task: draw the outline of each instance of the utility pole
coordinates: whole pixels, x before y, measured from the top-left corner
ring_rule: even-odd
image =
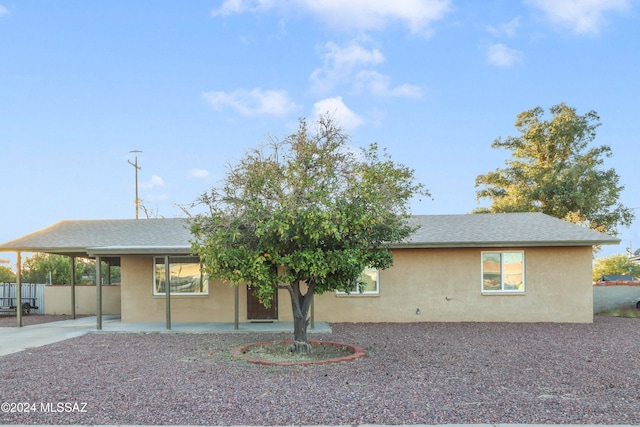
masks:
[[[137,153],[141,153],[143,151],[137,150],[131,150],[130,153],[135,153],[135,161],[133,164],[129,159],[128,162],[130,165],[134,166],[135,170],[135,205],[136,209],[135,214],[137,220],[139,217],[139,208],[138,185],[138,172],[141,168],[138,164]]]

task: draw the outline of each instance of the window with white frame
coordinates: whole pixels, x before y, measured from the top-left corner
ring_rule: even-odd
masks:
[[[169,257],[170,289],[171,294],[186,295],[208,295],[208,279],[203,275],[199,259],[198,257],[186,256],[184,257]],[[166,278],[167,278],[165,262],[165,257],[154,257],[154,295],[165,295]]]
[[[379,270],[367,267],[364,270],[359,277],[358,283],[356,284],[354,289],[350,293],[350,295],[375,295],[379,294]],[[342,295],[346,295],[346,292],[342,291],[337,291],[338,294]]]
[[[496,292],[504,292],[523,293],[525,289],[524,264],[524,254],[522,251],[504,252],[495,252],[482,252],[482,291],[487,293]]]

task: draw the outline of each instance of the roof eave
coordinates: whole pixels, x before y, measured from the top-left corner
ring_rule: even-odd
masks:
[[[520,241],[480,242],[428,242],[424,243],[418,242],[398,243],[391,246],[392,249],[407,249],[430,248],[477,248],[490,247],[494,248],[505,247],[567,247],[609,245],[620,244],[620,239],[610,240],[597,240],[591,241],[577,240],[555,241],[528,241],[524,242]]]
[[[86,248],[76,247],[43,247],[21,246],[9,247],[11,246],[4,246],[0,248],[0,252],[34,252],[56,254],[72,256],[87,256]]]
[[[87,252],[90,256],[121,255],[186,255],[191,254],[191,246],[141,246],[132,247],[120,246],[113,246],[111,247],[104,247],[88,248]]]

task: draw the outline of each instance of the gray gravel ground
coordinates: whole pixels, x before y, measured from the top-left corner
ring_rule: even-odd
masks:
[[[72,319],[72,315],[56,315],[34,314],[31,314],[22,316],[22,325],[26,326],[39,324]],[[17,321],[16,317],[14,313],[8,314],[4,313],[0,315],[0,327],[17,327]],[[77,318],[85,317],[87,316],[82,315],[78,315]]]
[[[312,337],[356,344],[367,348],[367,357],[354,362],[302,367],[279,367],[256,365],[230,358],[229,350],[237,346],[258,341],[288,339],[291,334],[230,333],[226,334],[156,334],[96,333],[0,358],[0,403],[13,402],[22,413],[0,412],[0,424],[152,424],[231,425],[318,425],[488,423],[640,424],[640,319],[596,317],[594,324],[500,324],[494,323],[332,324],[333,334]],[[24,403],[29,403],[31,412],[24,412]]]

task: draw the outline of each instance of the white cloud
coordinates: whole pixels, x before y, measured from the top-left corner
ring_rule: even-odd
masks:
[[[523,56],[522,52],[510,48],[503,44],[495,44],[490,46],[488,50],[488,62],[493,65],[504,67],[508,67],[522,62]]]
[[[342,46],[329,41],[325,46],[324,63],[322,67],[314,70],[309,79],[312,89],[316,93],[325,94],[331,92],[334,88],[343,84],[353,85],[357,91],[366,91],[375,96],[421,97],[421,89],[416,86],[405,84],[392,88],[389,77],[371,69],[385,62],[386,58],[379,49],[365,47],[362,42],[352,41],[346,45]]]
[[[363,70],[356,75],[356,86],[359,88],[367,88],[369,92],[374,95],[381,96],[420,98],[422,95],[422,91],[420,87],[412,85],[405,84],[394,87],[390,87],[390,78],[387,76],[374,71]]]
[[[492,35],[500,36],[504,35],[508,37],[514,37],[516,34],[516,32],[520,25],[520,17],[517,17],[512,20],[506,23],[500,24],[498,27],[488,26],[487,29]]]
[[[332,27],[344,30],[381,30],[394,23],[398,22],[406,27],[413,33],[417,33],[428,36],[432,33],[431,24],[443,18],[445,14],[451,10],[451,0],[404,0],[400,1],[380,0],[281,0],[277,1],[273,0],[225,0],[221,7],[212,12],[212,16],[225,16],[236,13],[257,12],[263,12],[276,8],[288,11],[306,10],[317,16]]]
[[[139,186],[142,189],[151,189],[156,187],[160,187],[164,186],[164,182],[162,178],[160,176],[156,175],[152,175],[151,179],[148,181],[140,183]]]
[[[1,5],[0,6],[0,18],[1,18],[6,15],[10,14],[10,11],[5,7]]]
[[[335,119],[336,123],[347,131],[353,130],[363,124],[364,120],[347,107],[343,102],[342,97],[338,96],[338,97],[324,99],[314,104],[313,111],[313,116],[316,120],[319,116],[327,114],[334,119]]]
[[[526,0],[527,3],[543,11],[546,16],[551,22],[567,26],[571,28],[578,33],[599,33],[601,26],[605,24],[605,13],[618,11],[619,12],[626,11],[629,7],[629,0]]]
[[[382,30],[394,22],[398,22],[407,27],[413,33],[418,33],[428,36],[432,33],[431,24],[443,18],[450,9],[451,0],[404,0],[400,1],[378,0],[301,0],[306,7],[330,25],[339,29],[376,30]]]
[[[232,14],[250,12],[259,12],[269,10],[275,5],[273,0],[225,0],[220,8],[211,12],[212,16],[227,16]]]
[[[209,171],[204,169],[193,169],[189,171],[189,177],[198,179],[207,178],[209,175]]]
[[[202,94],[203,98],[216,110],[220,110],[227,106],[234,108],[242,114],[248,116],[264,115],[279,116],[283,116],[298,109],[298,107],[288,96],[286,91],[267,90],[267,92],[257,88],[250,90],[237,90],[233,92],[206,92]]]
[[[314,70],[310,77],[311,83],[314,91],[322,93],[329,91],[335,86],[341,82],[350,80],[353,74],[353,70],[360,67],[365,66],[381,64],[385,61],[385,56],[376,48],[368,49],[353,41],[346,46],[342,47],[332,42],[328,42],[325,46],[324,63],[322,67]]]

